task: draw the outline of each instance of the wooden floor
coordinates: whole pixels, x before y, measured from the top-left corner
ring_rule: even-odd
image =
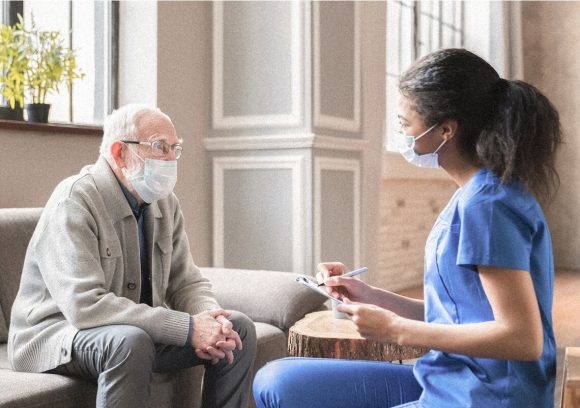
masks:
[[[559,401],[561,389],[562,362],[563,352],[566,346],[580,346],[580,271],[557,271],[555,277],[555,287],[553,313],[554,328],[558,350],[558,375],[556,389],[555,406],[559,406]],[[424,297],[422,287],[418,287],[399,292],[409,297],[420,298]]]

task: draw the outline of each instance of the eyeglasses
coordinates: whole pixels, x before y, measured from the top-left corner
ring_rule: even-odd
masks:
[[[178,143],[170,145],[163,140],[145,141],[119,140],[124,143],[129,144],[149,145],[152,151],[153,156],[158,157],[166,157],[169,153],[171,149],[174,152],[175,158],[177,161],[181,156],[183,148],[182,144]]]

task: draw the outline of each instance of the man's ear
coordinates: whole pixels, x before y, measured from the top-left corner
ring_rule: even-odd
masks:
[[[442,131],[442,135],[443,139],[447,141],[451,139],[456,136],[458,128],[458,124],[456,120],[454,119],[446,119],[439,126]]]
[[[125,162],[125,149],[126,145],[118,140],[111,143],[110,150],[111,156],[116,165],[116,167],[120,169],[126,167]]]

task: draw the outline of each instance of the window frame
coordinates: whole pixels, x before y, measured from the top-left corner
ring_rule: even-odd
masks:
[[[395,107],[396,95],[392,95],[393,89],[391,84],[393,80],[397,81],[401,74],[407,69],[411,62],[431,52],[444,47],[465,47],[465,6],[463,1],[449,1],[444,3],[453,4],[453,23],[446,22],[443,12],[444,2],[440,0],[436,2],[430,1],[396,0],[387,4],[387,26],[395,20],[391,18],[389,8],[395,5],[400,8],[397,20],[399,25],[396,29],[396,53],[389,54],[389,50],[394,44],[391,38],[393,31],[389,32],[389,27],[387,27],[387,57],[385,74],[386,90],[385,97],[386,101],[384,147],[385,153],[392,153],[397,151],[391,134],[397,125]],[[452,30],[454,36],[459,35],[459,42],[452,45],[443,44],[443,27]],[[425,44],[422,35],[422,24],[421,17],[428,18],[430,32],[428,33],[429,43]],[[412,43],[412,49],[407,51],[407,55],[403,55],[403,46],[404,36],[411,30],[411,42],[408,37],[406,43]],[[423,11],[420,6],[429,4],[431,8],[436,4],[439,8],[437,15]],[[412,27],[402,26],[409,22],[405,20],[404,9],[412,13]],[[436,46],[431,43],[434,25],[438,39]],[[459,19],[455,14],[459,8]],[[396,61],[392,60],[393,55],[396,54]],[[438,24],[432,24],[434,20]]]
[[[119,107],[119,41],[120,24],[119,1],[109,0],[110,6],[109,49],[109,59],[111,63],[108,67],[110,80],[108,84],[108,97],[107,106],[104,106],[104,117]],[[3,2],[4,12],[4,23],[12,25],[18,22],[18,14],[24,16],[24,0],[12,0]],[[74,109],[72,101],[74,89],[73,83],[73,89],[69,95],[69,109],[67,125],[72,125],[79,124],[74,122]],[[70,41],[72,45],[72,11],[69,19]],[[101,125],[97,123],[88,124],[89,127],[100,127]],[[68,3],[71,11],[74,5],[72,1]],[[84,123],[79,127],[83,128],[88,125]]]

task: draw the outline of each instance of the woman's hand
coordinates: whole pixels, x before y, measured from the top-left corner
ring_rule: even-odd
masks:
[[[363,302],[367,301],[372,288],[362,281],[356,278],[344,277],[340,276],[348,271],[344,264],[337,262],[319,263],[317,267],[318,271],[316,278],[319,283],[325,283],[324,289],[332,296],[341,299],[348,298],[358,302]]]
[[[388,310],[372,304],[354,303],[347,298],[344,298],[345,303],[337,306],[337,310],[346,313],[355,325],[357,330],[361,336],[367,339],[399,344],[399,334],[402,318],[396,314]]]

